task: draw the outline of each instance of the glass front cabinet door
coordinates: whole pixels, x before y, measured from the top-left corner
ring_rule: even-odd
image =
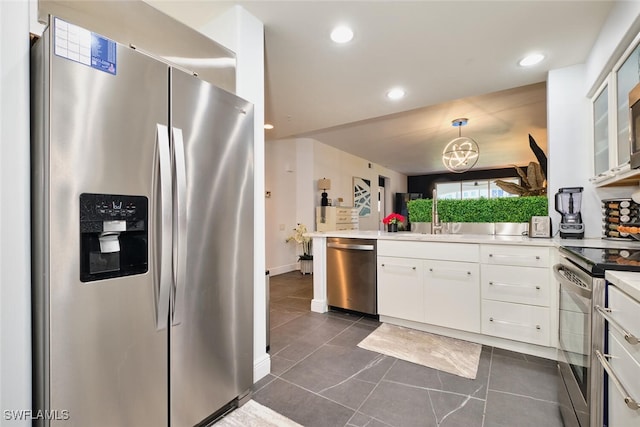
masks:
[[[640,36],[639,34],[610,70],[605,80],[592,98],[592,119],[593,155],[594,177],[590,180],[598,186],[607,185],[613,185],[631,179],[640,174],[640,170],[630,170],[629,162],[631,152],[629,132],[629,108],[628,97],[629,93],[640,81]]]
[[[609,91],[608,84],[604,86],[595,98],[593,102],[593,133],[594,155],[594,173],[596,177],[604,177],[610,168],[609,163],[609,128],[608,123],[609,119],[608,100],[608,95]]]
[[[628,94],[640,81],[640,45],[637,45],[616,72],[616,78],[617,94],[616,98],[617,108],[617,165],[620,166],[627,164],[630,159],[629,117],[629,111]]]

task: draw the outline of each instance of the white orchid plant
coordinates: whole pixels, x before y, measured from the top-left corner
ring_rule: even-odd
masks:
[[[312,260],[313,256],[311,253],[311,244],[312,242],[311,237],[304,235],[307,233],[307,229],[304,224],[298,223],[294,229],[294,234],[286,238],[286,242],[294,241],[297,243],[302,245],[303,250],[303,254],[299,256],[299,260]]]

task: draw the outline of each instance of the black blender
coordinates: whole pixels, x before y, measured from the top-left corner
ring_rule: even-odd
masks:
[[[581,200],[583,187],[568,187],[559,189],[555,196],[555,210],[562,215],[561,221],[559,227],[560,237],[565,238],[582,239],[584,236],[584,225],[581,218]]]

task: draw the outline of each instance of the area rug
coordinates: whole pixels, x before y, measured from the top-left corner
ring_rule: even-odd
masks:
[[[215,427],[302,427],[302,426],[278,413],[258,403],[253,400],[249,400],[246,404],[236,409],[214,424]]]
[[[482,345],[456,339],[384,323],[359,343],[358,347],[373,351],[407,361],[425,366],[466,378],[475,379],[477,372]]]

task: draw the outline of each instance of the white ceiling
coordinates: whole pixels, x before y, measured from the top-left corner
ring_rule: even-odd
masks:
[[[440,158],[445,144],[459,134],[450,121],[460,117],[469,117],[469,124],[462,128],[462,135],[474,138],[480,146],[480,159],[475,168],[505,167],[513,164],[524,165],[535,159],[528,147],[529,132],[546,151],[546,90],[544,84],[548,70],[584,63],[614,1],[482,1],[215,1],[161,0],[148,3],[197,29],[233,5],[239,4],[265,24],[266,94],[266,120],[276,128],[266,132],[267,140],[307,136],[394,170],[412,175],[444,171]],[[355,31],[353,42],[337,46],[329,40],[330,30],[339,23],[349,24]],[[517,63],[524,55],[534,51],[546,54],[545,62],[530,68],[519,67]],[[387,101],[384,93],[393,86],[403,86],[408,95],[400,101]]]

